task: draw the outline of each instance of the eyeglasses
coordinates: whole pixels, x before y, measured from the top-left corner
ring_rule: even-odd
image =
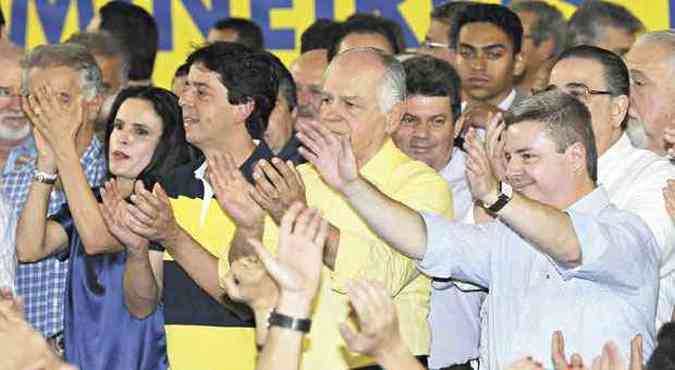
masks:
[[[587,102],[591,96],[596,95],[611,95],[613,92],[602,90],[598,90],[592,89],[585,85],[581,83],[569,83],[561,87],[554,85],[549,85],[546,89],[540,90],[532,90],[532,96],[542,92],[549,91],[559,88],[564,92],[582,101]]]
[[[444,43],[433,42],[428,40],[426,40],[421,44],[422,48],[432,49],[435,48],[443,48],[448,49],[449,47],[449,45]]]

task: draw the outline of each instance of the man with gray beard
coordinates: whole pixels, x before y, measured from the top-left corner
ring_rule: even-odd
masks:
[[[10,46],[4,45],[0,47],[0,68],[3,72],[0,76],[0,174],[10,171],[14,168],[17,163],[22,161],[22,157],[19,152],[10,156],[10,152],[29,137],[30,131],[30,126],[22,110],[21,105],[20,93],[21,87],[21,70],[20,63],[21,51]]]

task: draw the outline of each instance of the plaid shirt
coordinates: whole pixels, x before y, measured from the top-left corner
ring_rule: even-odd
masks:
[[[62,262],[52,257],[36,263],[19,265],[16,272],[16,284],[17,292],[25,299],[26,318],[34,327],[48,337],[60,333],[63,329],[63,310],[68,261]],[[27,199],[36,166],[37,151],[33,140],[31,139],[12,150],[1,178],[0,189],[14,209],[17,220]],[[97,186],[101,184],[106,174],[107,169],[102,145],[95,136],[81,158],[81,163],[90,186]],[[65,192],[54,189],[50,195],[48,207],[48,216],[55,213],[66,203]]]

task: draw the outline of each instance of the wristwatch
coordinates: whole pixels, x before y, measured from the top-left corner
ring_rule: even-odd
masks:
[[[55,183],[58,178],[58,174],[51,174],[40,171],[35,171],[33,178],[34,181],[38,181],[38,182],[50,185],[56,184]]]
[[[276,326],[289,329],[300,332],[305,333],[309,333],[311,326],[311,319],[301,319],[295,318],[279,313],[273,310],[270,315],[268,321],[269,326]]]
[[[499,182],[497,192],[498,190],[498,198],[494,203],[490,204],[483,203],[483,207],[492,213],[496,213],[500,211],[512,198],[513,193],[512,188],[508,183],[503,182]]]

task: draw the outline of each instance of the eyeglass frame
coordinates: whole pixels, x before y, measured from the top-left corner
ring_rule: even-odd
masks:
[[[598,95],[608,95],[612,96],[614,94],[610,91],[604,90],[600,90],[592,89],[584,84],[580,83],[569,83],[561,87],[554,85],[550,85],[545,88],[546,89],[540,90],[531,89],[532,96],[533,95],[555,89],[559,89],[568,94],[573,96],[578,99],[585,101],[587,101],[591,96]],[[571,93],[566,89],[571,88],[581,88],[585,90],[585,94],[583,96],[583,100],[581,97]]]

